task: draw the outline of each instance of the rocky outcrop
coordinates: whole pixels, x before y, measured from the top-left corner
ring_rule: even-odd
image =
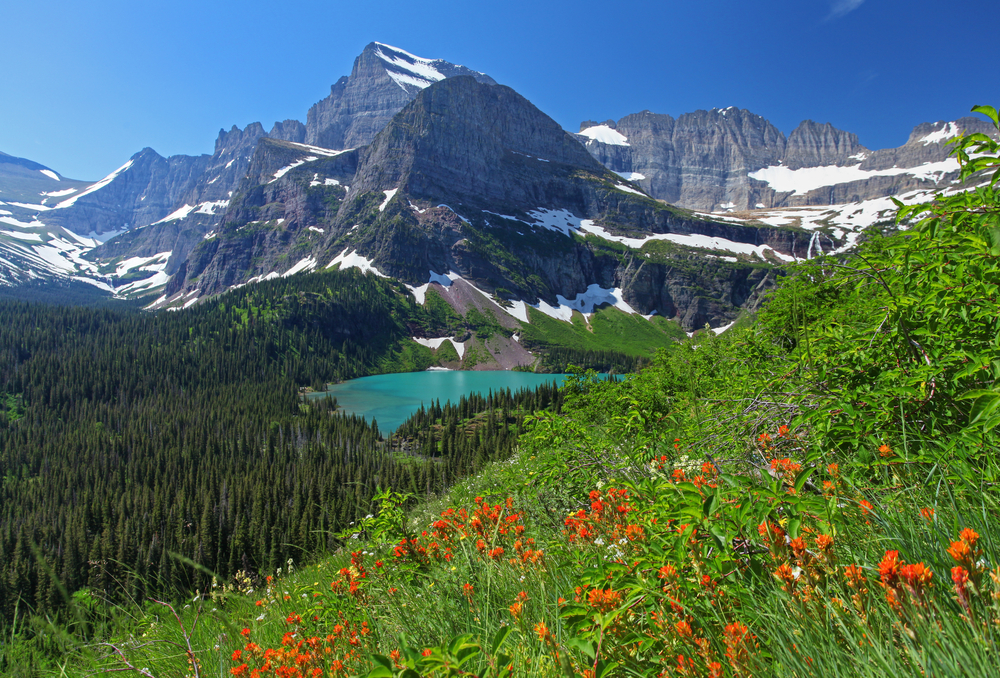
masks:
[[[333,87],[330,96],[310,109],[308,126],[291,119],[275,123],[268,134],[258,122],[219,131],[212,156],[175,156],[167,160],[173,166],[191,165],[187,175],[176,171],[164,181],[165,172],[150,174],[150,180],[162,184],[146,186],[136,177],[144,172],[122,175],[77,208],[61,214],[52,221],[80,233],[116,231],[153,224],[152,230],[123,239],[120,244],[103,247],[97,256],[105,257],[113,251],[120,256],[141,256],[151,248],[160,246],[174,235],[188,234],[178,240],[178,248],[186,253],[192,245],[191,236],[202,237],[219,225],[221,210],[212,210],[217,218],[190,215],[183,224],[154,224],[169,214],[186,205],[191,206],[228,201],[248,175],[257,145],[263,138],[338,149],[368,144],[393,116],[425,87],[439,79],[460,75],[471,75],[482,82],[494,83],[488,76],[442,60],[425,59],[379,43],[370,43],[356,60],[351,76],[342,78]],[[132,243],[133,252],[123,248],[126,242]],[[179,262],[176,255],[171,263],[172,271]],[[263,179],[254,175],[250,181]]]
[[[681,206],[708,210],[739,201],[745,203],[748,195],[747,173],[768,164],[775,164],[784,154],[786,143],[784,135],[763,118],[748,111],[731,108],[723,110],[701,111],[683,115],[678,118],[646,111],[627,116],[616,123],[609,121],[600,126],[619,133],[618,143],[605,143],[589,121],[578,136],[593,156],[608,168],[634,180],[653,197]]]
[[[949,150],[947,142],[961,131],[990,133],[991,126],[973,117],[949,123],[926,123],[916,127],[903,147],[872,151],[861,145],[856,135],[837,129],[828,123],[802,122],[787,138],[764,118],[737,108],[698,111],[675,118],[646,111],[603,123],[583,122],[578,136],[590,153],[606,167],[633,180],[655,198],[692,209],[714,211],[830,204],[882,197],[912,190],[948,185],[957,177],[957,164],[948,171],[929,173],[924,164],[946,162]],[[817,185],[815,175],[798,181],[786,173],[811,168],[838,168],[857,168],[855,173],[826,172],[830,176]],[[776,182],[749,176],[767,168],[783,174],[787,181]]]
[[[442,79],[459,75],[469,75],[484,83],[494,84],[492,78],[476,71],[438,59],[425,59],[374,41],[368,45],[356,59],[350,76],[341,77],[331,88],[331,94],[310,108],[307,118],[305,143],[333,149],[353,148],[369,144],[394,116],[425,87]]]
[[[307,131],[304,124],[296,120],[289,119],[282,122],[276,122],[268,134],[269,138],[300,143],[304,143],[306,138]]]
[[[836,129],[829,123],[820,124],[808,120],[802,122],[788,137],[781,163],[790,169],[851,164],[852,156],[868,151],[859,142],[855,134]]]

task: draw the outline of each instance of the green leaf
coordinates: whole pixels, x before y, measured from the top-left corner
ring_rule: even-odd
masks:
[[[596,658],[596,648],[593,643],[575,636],[566,639],[565,644],[568,647],[576,649],[593,660]]]
[[[993,121],[995,125],[1000,125],[1000,118],[998,118],[998,112],[994,107],[986,105],[978,105],[972,107],[971,112],[979,113],[987,116]]]
[[[817,467],[809,467],[799,472],[794,482],[794,486],[796,493],[800,493],[803,488],[808,481],[810,477],[815,471]]]
[[[720,525],[713,523],[709,528],[709,532],[714,538],[719,549],[724,551],[731,540],[728,532]]]
[[[497,631],[491,643],[490,655],[495,655],[512,631],[512,627],[508,626],[502,626]]]
[[[597,662],[595,669],[595,678],[602,678],[619,665],[614,662],[607,663],[602,659]]]
[[[702,510],[704,517],[709,518],[715,514],[719,504],[719,497],[717,492],[710,495],[704,502]]]
[[[511,664],[512,658],[510,655],[504,654],[500,654],[496,656],[496,660],[498,669],[497,675],[510,675],[506,670],[509,665]]]
[[[371,659],[373,663],[390,670],[390,676],[392,670],[394,666],[393,662],[387,657],[383,655],[377,654],[372,654]]]

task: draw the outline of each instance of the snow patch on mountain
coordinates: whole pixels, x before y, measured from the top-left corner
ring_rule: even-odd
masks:
[[[638,313],[622,298],[622,288],[603,288],[597,284],[590,284],[586,291],[579,294],[572,300],[557,294],[557,305],[553,306],[542,300],[531,306],[549,316],[563,321],[570,322],[574,311],[578,311],[587,316],[593,314],[597,308],[604,304],[609,304],[629,314]]]
[[[650,197],[642,192],[635,189],[624,184],[616,184],[615,188],[622,191],[635,194],[644,197]]]
[[[58,191],[44,192],[39,195],[45,196],[52,197],[61,197],[69,195],[77,191],[77,189],[73,188],[62,189]]]
[[[919,166],[910,168],[901,168],[895,167],[883,170],[861,170],[860,165],[850,166],[828,166],[791,169],[782,165],[766,167],[748,174],[750,178],[765,182],[778,193],[790,192],[794,195],[804,195],[817,188],[856,181],[864,180],[879,176],[894,176],[904,174],[909,174],[919,179],[940,182],[943,175],[959,171],[958,162],[953,157],[942,161],[925,163]]]
[[[313,180],[310,181],[310,187],[321,186],[319,185],[328,186],[339,186],[340,184],[339,180],[330,178],[325,178],[323,181],[319,180],[319,174],[315,172]]]
[[[630,146],[626,137],[616,130],[606,125],[597,125],[585,129],[579,132],[580,135],[587,137],[592,141],[597,141],[609,145]]]
[[[132,257],[119,263],[114,274],[117,277],[121,277],[133,270],[156,271],[161,271],[166,264],[172,253],[171,251],[166,251],[154,255],[150,257]]]
[[[464,357],[465,347],[464,342],[457,342],[453,337],[424,338],[412,337],[412,339],[421,345],[436,350],[446,341],[451,342],[458,354],[460,359]]]
[[[349,248],[345,248],[341,254],[337,255],[325,268],[331,268],[339,264],[341,270],[346,270],[350,268],[359,268],[362,273],[372,272],[379,277],[388,277],[373,266],[373,260],[367,258],[359,254],[354,250],[348,253]]]
[[[274,173],[273,178],[267,183],[272,183],[276,181],[293,169],[298,167],[308,162],[316,161],[319,158],[316,156],[307,156],[296,161],[291,164],[281,168]]]
[[[156,222],[154,224],[166,223],[172,221],[185,219],[198,205],[191,205],[185,204],[170,214]]]
[[[954,122],[948,122],[942,126],[942,128],[931,133],[919,139],[926,146],[932,143],[939,143],[957,136],[962,132]]]
[[[433,66],[436,60],[422,58],[400,49],[381,43],[374,43],[378,46],[375,51],[375,55],[393,68],[386,68],[386,72],[405,92],[407,84],[422,89],[447,77]]]
[[[11,237],[22,240],[38,242],[42,242],[42,237],[37,233],[28,233],[16,231],[12,231],[0,230],[0,235]]]
[[[135,162],[131,159],[119,168],[99,181],[89,186],[81,192],[55,205],[53,209],[58,209],[71,207],[78,200],[83,197],[103,188],[109,184],[123,172],[127,171]]]
[[[619,176],[628,181],[640,181],[646,179],[646,176],[640,173],[636,172],[614,172]]]
[[[301,260],[284,273],[283,272],[282,277],[288,277],[304,271],[311,271],[315,269],[318,262],[312,255]]]
[[[729,252],[751,256],[756,256],[766,260],[765,254],[769,254],[783,261],[794,261],[794,257],[778,252],[766,245],[755,245],[732,241],[724,238],[707,236],[700,234],[652,234],[644,237],[636,238],[612,235],[591,220],[581,220],[580,230],[590,233],[607,240],[621,243],[633,249],[640,249],[648,242],[662,240],[693,248]]]
[[[56,181],[60,181],[60,177],[54,172],[50,170],[46,169],[39,170],[39,172],[48,177]]]
[[[540,227],[563,233],[564,235],[571,236],[580,229],[581,219],[565,209],[559,210],[554,210],[540,207],[527,213],[536,223],[532,224],[532,227]]]
[[[326,157],[335,157],[341,154],[351,151],[352,149],[335,150],[296,142],[285,141],[281,143],[303,150],[313,155],[318,155]]]
[[[46,211],[55,208],[40,204],[25,203],[10,201],[6,204],[28,210],[41,211]]]
[[[221,200],[217,201],[210,201],[201,203],[195,213],[211,215],[216,215],[216,210],[225,209],[229,204],[229,200]]]
[[[385,198],[379,207],[379,212],[383,212],[389,201],[395,196],[399,189],[397,187],[396,189],[386,190],[383,191]]]

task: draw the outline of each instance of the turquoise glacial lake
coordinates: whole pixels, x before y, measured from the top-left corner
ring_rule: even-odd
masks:
[[[507,389],[514,391],[553,382],[561,386],[567,374],[539,374],[510,371],[436,371],[386,374],[359,378],[328,386],[326,391],[309,394],[309,398],[335,396],[341,409],[347,413],[362,415],[369,421],[375,419],[383,436],[392,432],[423,405],[428,406],[435,400],[440,400],[442,407],[447,400],[456,405],[461,396],[477,392],[486,395],[490,390],[497,391]]]

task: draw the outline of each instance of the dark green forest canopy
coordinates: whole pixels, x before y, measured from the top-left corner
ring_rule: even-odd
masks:
[[[505,391],[421,411],[403,436],[387,442],[361,418],[335,413],[331,400],[302,401],[301,387],[376,373],[427,368],[432,354],[408,339],[429,320],[407,291],[392,283],[352,272],[332,272],[247,286],[184,312],[151,314],[135,310],[0,302],[0,614],[8,622],[18,608],[45,614],[62,608],[66,593],[85,588],[117,601],[210,587],[211,576],[184,563],[185,557],[226,579],[241,570],[256,575],[337,547],[333,533],[371,509],[370,499],[379,485],[423,495],[441,491],[457,478],[511,452],[525,413],[560,404],[554,386],[513,394]]]

